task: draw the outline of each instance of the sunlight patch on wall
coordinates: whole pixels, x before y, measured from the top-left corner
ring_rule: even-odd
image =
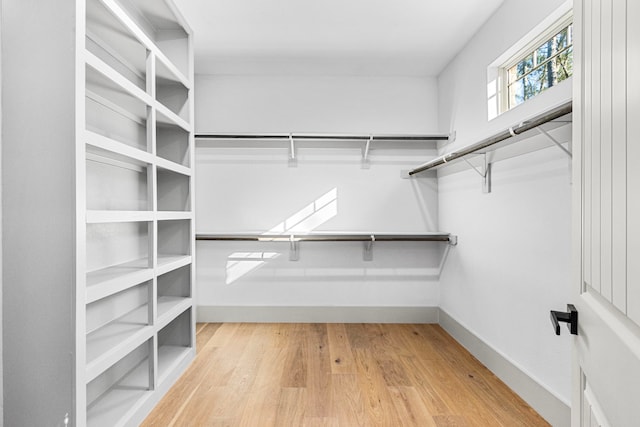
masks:
[[[334,188],[294,214],[265,233],[266,234],[274,234],[305,233],[310,232],[337,215],[337,188]]]
[[[336,216],[338,212],[337,197],[337,188],[334,188],[297,212],[292,215],[282,222],[273,227],[263,234],[280,234],[284,235],[296,233],[309,233],[332,218]],[[276,252],[237,252],[230,255],[227,260],[226,269],[226,278],[225,283],[230,284],[253,271],[263,266],[270,260],[277,258],[281,254]]]
[[[276,252],[237,252],[228,256],[226,267],[226,284],[230,284],[252,271],[262,266],[269,260],[277,258],[280,254]]]

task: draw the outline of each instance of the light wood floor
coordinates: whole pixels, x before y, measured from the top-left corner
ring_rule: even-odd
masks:
[[[287,426],[505,426],[549,426],[543,419],[437,325],[357,324],[228,324],[197,324],[197,356],[195,361],[144,422],[142,426]]]

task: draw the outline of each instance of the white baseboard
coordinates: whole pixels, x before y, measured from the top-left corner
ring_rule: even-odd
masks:
[[[571,409],[563,402],[506,358],[479,338],[440,308],[439,313],[439,324],[455,339],[533,408],[546,420],[555,427],[571,426]]]
[[[333,306],[327,307],[303,306],[197,306],[196,311],[197,322],[215,322],[288,323],[298,322],[303,323],[438,323],[438,315],[439,309],[435,307],[345,307]]]

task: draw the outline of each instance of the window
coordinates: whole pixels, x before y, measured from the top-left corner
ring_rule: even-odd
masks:
[[[528,51],[515,62],[504,67],[506,85],[506,109],[510,109],[535,96],[546,89],[555,85],[571,76],[573,69],[573,24],[570,23],[532,50]]]
[[[487,120],[492,120],[504,113],[554,86],[564,87],[555,91],[551,98],[570,96],[570,87],[559,83],[571,78],[573,71],[573,0],[566,0],[521,38],[487,66]]]

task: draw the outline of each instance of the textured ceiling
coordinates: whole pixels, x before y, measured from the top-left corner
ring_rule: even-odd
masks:
[[[229,0],[174,0],[194,31],[195,40],[196,72],[212,74],[326,74],[369,75],[437,75],[500,5],[502,0]]]

